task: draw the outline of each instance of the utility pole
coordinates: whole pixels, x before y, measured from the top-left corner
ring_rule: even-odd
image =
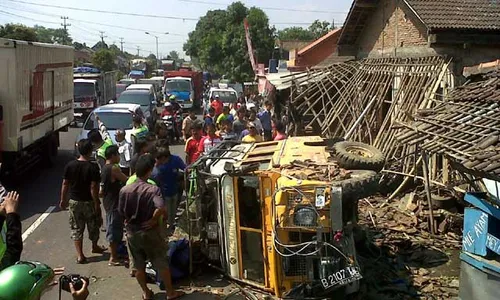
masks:
[[[66,37],[68,34],[67,27],[72,25],[67,23],[66,24],[66,20],[68,20],[68,17],[61,16],[61,18],[63,21],[63,23],[61,23],[61,26],[63,26],[65,32],[65,36],[63,36],[63,44],[66,44]]]
[[[104,33],[104,31],[100,31],[100,35],[103,48],[104,46],[104,38],[108,36],[104,36],[105,31]]]
[[[140,48],[141,47],[137,46],[137,56],[140,56]]]
[[[123,43],[124,38],[120,38],[121,50],[122,54],[123,52],[123,47],[124,41]]]

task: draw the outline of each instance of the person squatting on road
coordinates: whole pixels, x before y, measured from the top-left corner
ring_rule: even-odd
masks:
[[[102,216],[99,195],[99,190],[100,176],[99,169],[94,163],[90,162],[93,149],[91,141],[87,139],[82,139],[78,143],[79,158],[70,162],[65,166],[61,190],[60,208],[64,210],[69,207],[69,221],[72,234],[71,234],[77,253],[77,263],[81,264],[88,262],[83,252],[83,234],[86,226],[92,245],[92,253],[103,253],[106,249],[98,245],[99,237],[99,229],[102,224]]]
[[[146,183],[153,171],[155,164],[155,160],[152,155],[148,154],[139,157],[136,168],[137,181],[122,188],[119,195],[119,210],[124,217],[126,224],[127,245],[130,256],[131,267],[135,272],[135,277],[143,292],[143,299],[153,299],[154,295],[153,291],[148,288],[145,269],[146,267],[146,261],[150,261],[158,271],[165,285],[167,293],[167,300],[177,299],[185,294],[175,290],[174,291],[168,264],[167,247],[166,243],[162,237],[158,223],[161,217],[167,214],[164,201],[160,189],[156,186]]]
[[[118,210],[118,202],[120,189],[124,186],[128,179],[128,177],[123,173],[118,165],[120,161],[119,149],[117,145],[112,145],[106,149],[106,163],[101,173],[101,184],[100,195],[103,200],[103,204],[106,214],[106,238],[109,243],[110,258],[108,264],[110,266],[117,266],[121,264],[117,253],[118,246],[122,241],[123,237],[124,221]]]

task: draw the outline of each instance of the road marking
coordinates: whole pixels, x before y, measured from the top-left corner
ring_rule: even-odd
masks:
[[[41,215],[40,215],[38,219],[28,227],[26,231],[22,234],[22,240],[23,242],[27,239],[29,235],[33,233],[49,215],[56,207],[57,206],[51,206]]]

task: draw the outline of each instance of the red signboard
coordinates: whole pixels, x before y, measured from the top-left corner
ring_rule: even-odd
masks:
[[[252,45],[251,40],[249,29],[249,25],[247,20],[245,17],[244,21],[244,25],[246,38],[248,51],[251,64],[254,71],[255,72],[257,72],[257,66],[254,54]]]

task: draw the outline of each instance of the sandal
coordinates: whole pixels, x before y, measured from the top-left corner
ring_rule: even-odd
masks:
[[[108,264],[108,266],[121,266],[122,264],[121,262],[117,262],[109,261]]]
[[[175,296],[171,297],[168,297],[167,295],[166,299],[168,300],[172,300],[179,299],[186,295],[186,293],[181,291],[177,291]]]
[[[153,300],[154,298],[154,292],[150,289],[148,293],[149,293],[149,297],[148,295],[146,299],[143,294],[142,298],[144,300]]]

